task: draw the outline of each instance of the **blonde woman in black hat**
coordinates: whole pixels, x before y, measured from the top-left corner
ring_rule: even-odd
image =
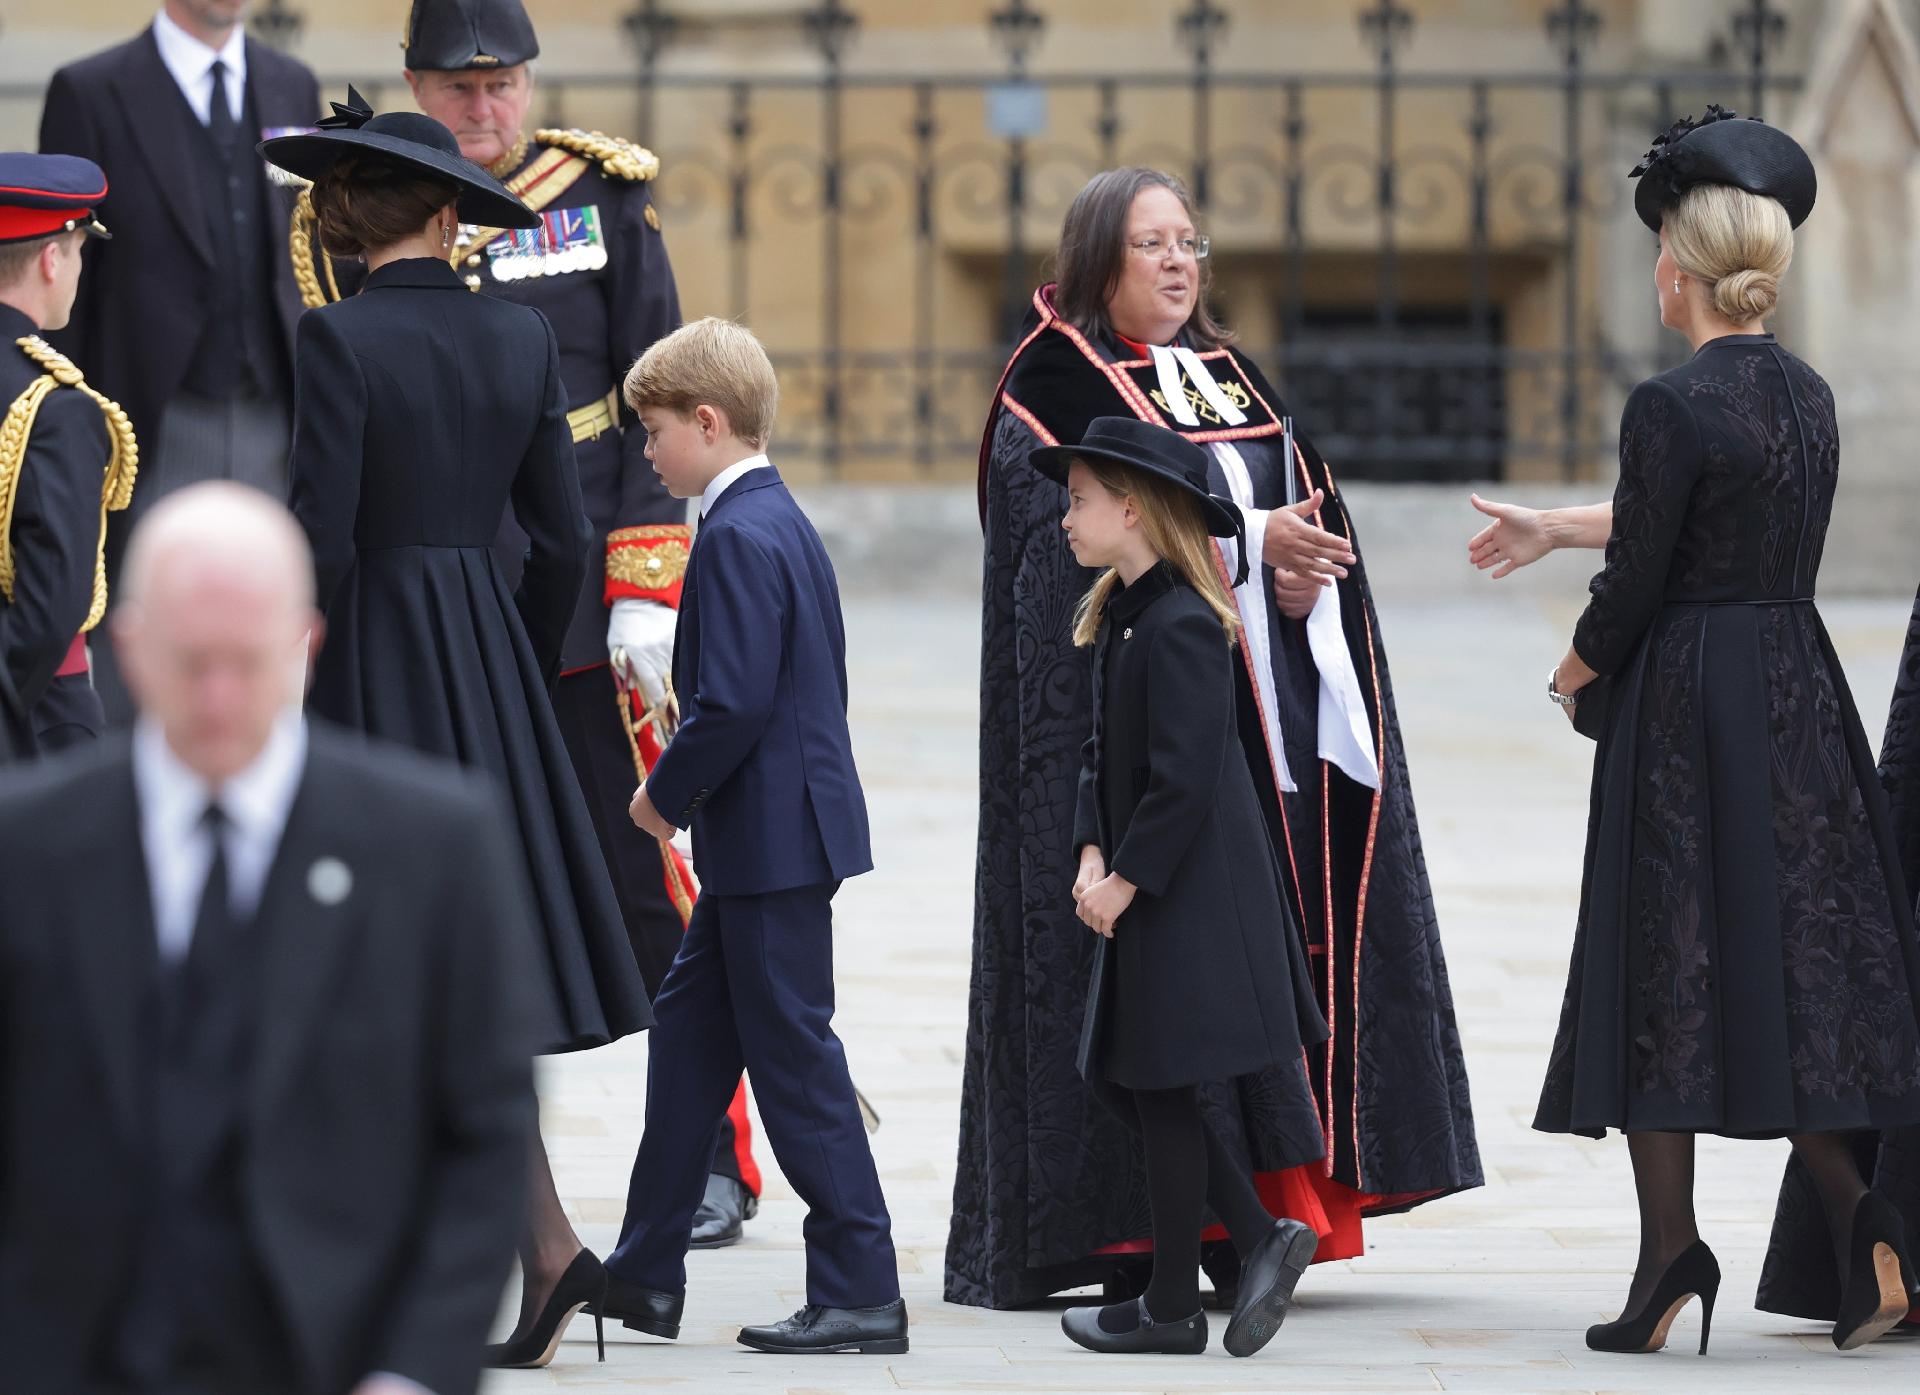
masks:
[[[360,294],[303,316],[297,337],[292,506],[312,542],[327,639],[317,658],[310,704],[317,715],[463,763],[490,776],[515,824],[533,897],[544,989],[527,1044],[543,1055],[598,1046],[651,1025],[651,1013],[549,696],[592,546],[573,457],[554,335],[537,311],[471,293],[445,259],[461,222],[520,228],[538,223],[520,200],[463,156],[447,128],[413,112],[375,115],[354,94],[319,131],[265,142],[269,161],[312,182],[319,234],[331,254],[364,258],[369,271]],[[571,1317],[605,1292],[605,1270],[580,1243],[561,1206],[543,1148],[536,1147],[520,1321],[511,1339],[488,1352],[492,1365],[546,1365]],[[518,589],[508,589],[491,546],[508,505],[530,541]]]
[[[1094,1093],[1140,1131],[1144,1144],[1154,1246],[1153,1277],[1139,1299],[1067,1311],[1062,1327],[1072,1341],[1095,1352],[1199,1354],[1208,1342],[1197,1282],[1204,1211],[1213,1199],[1244,1263],[1238,1300],[1223,1343],[1234,1356],[1250,1356],[1274,1336],[1317,1243],[1312,1226],[1270,1217],[1246,1174],[1203,1118],[1197,1092],[1201,1083],[1301,1064],[1304,1044],[1326,1040],[1303,941],[1289,913],[1238,734],[1233,664],[1240,614],[1216,565],[1211,537],[1231,538],[1230,554],[1244,579],[1246,542],[1238,509],[1207,491],[1207,451],[1173,432],[1126,416],[1095,418],[1078,445],[1037,448],[1029,462],[1069,490],[1064,527],[1076,561],[1104,570],[1077,607],[1074,642],[1092,649],[1093,737],[1087,742],[1073,834],[1081,871],[1072,891],[1080,919],[1098,936],[1078,1064]]]
[[[1627,1133],[1641,1209],[1640,1257],[1621,1318],[1588,1331],[1591,1348],[1655,1351],[1690,1296],[1703,1301],[1702,1352],[1721,1273],[1697,1229],[1692,1204],[1694,1134],[1790,1139],[1823,1208],[1841,1283],[1833,1341],[1848,1350],[1880,1336],[1905,1318],[1916,1283],[1900,1214],[1861,1177],[1853,1134],[1920,1123],[1920,946],[1871,752],[1812,598],[1840,466],[1836,409],[1828,384],[1765,331],[1816,187],[1812,163],[1785,133],[1716,108],[1665,133],[1637,170],[1636,211],[1660,238],[1654,276],[1663,324],[1688,337],[1694,357],[1635,389],[1622,415],[1620,483],[1612,505],[1553,516],[1486,506],[1496,521],[1470,545],[1475,563],[1503,575],[1557,545],[1606,542],[1606,564],[1547,693],[1598,744],[1582,903],[1565,1005],[1535,1125],[1548,1132]]]

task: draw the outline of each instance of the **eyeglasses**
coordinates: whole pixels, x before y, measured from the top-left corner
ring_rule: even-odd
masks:
[[[1191,236],[1179,239],[1171,244],[1158,235],[1151,235],[1143,239],[1126,244],[1131,251],[1150,260],[1162,259],[1172,250],[1195,261],[1207,259],[1210,251],[1210,239],[1204,235]]]

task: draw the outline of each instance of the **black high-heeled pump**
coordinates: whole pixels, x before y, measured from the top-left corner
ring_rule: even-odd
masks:
[[[539,1368],[551,1363],[569,1322],[584,1308],[604,1302],[608,1280],[607,1273],[593,1252],[584,1248],[573,1259],[529,1328],[517,1331],[504,1342],[487,1345],[483,1364],[495,1368]],[[605,1362],[603,1319],[596,1306],[594,1318],[598,1359]]]
[[[1697,1240],[1668,1266],[1639,1314],[1590,1327],[1585,1337],[1588,1348],[1598,1351],[1647,1353],[1662,1349],[1672,1323],[1689,1298],[1698,1297],[1702,1306],[1702,1326],[1699,1354],[1706,1353],[1721,1274],[1716,1258],[1705,1242]]]
[[[1915,1287],[1913,1263],[1904,1249],[1905,1220],[1878,1190],[1869,1190],[1857,1204],[1852,1223],[1848,1270],[1839,1316],[1831,1337],[1839,1350],[1852,1350],[1873,1341],[1904,1321],[1913,1305],[1908,1293]]]

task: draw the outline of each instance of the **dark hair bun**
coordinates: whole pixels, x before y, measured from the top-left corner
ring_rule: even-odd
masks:
[[[311,193],[320,243],[330,255],[346,258],[359,257],[418,233],[438,211],[457,200],[458,190],[452,183],[422,176],[417,170],[382,158],[377,154],[352,154],[342,156],[313,186]]]

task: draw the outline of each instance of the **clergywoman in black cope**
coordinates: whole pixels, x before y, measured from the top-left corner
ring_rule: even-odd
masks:
[[[1785,133],[1712,107],[1703,123],[1678,123],[1637,170],[1636,211],[1660,236],[1655,278],[1663,324],[1685,335],[1696,351],[1685,364],[1639,385],[1626,402],[1606,562],[1549,692],[1598,741],[1581,906],[1565,1004],[1534,1126],[1552,1132],[1626,1132],[1642,1214],[1639,1261],[1621,1318],[1588,1331],[1596,1350],[1654,1351],[1690,1295],[1703,1302],[1702,1352],[1721,1271],[1697,1230],[1692,1201],[1694,1134],[1788,1139],[1817,1185],[1845,1288],[1832,1338],[1844,1350],[1875,1339],[1904,1317],[1915,1282],[1897,1212],[1862,1180],[1848,1134],[1920,1121],[1920,947],[1871,753],[1813,597],[1840,465],[1835,406],[1828,384],[1765,331],[1815,186],[1812,163]]]
[[[460,156],[453,134],[430,118],[410,113],[375,116],[355,96],[318,132],[266,141],[261,150],[272,163],[313,181],[319,234],[331,254],[363,257],[370,271],[360,295],[304,314],[297,331],[292,507],[314,546],[319,601],[328,623],[309,702],[318,715],[485,771],[504,799],[535,894],[541,1016],[532,1034],[550,1054],[600,1045],[651,1025],[648,1002],[550,700],[564,636],[598,540],[590,536],[573,459],[554,336],[538,311],[470,292],[445,259],[460,222],[526,228],[539,220],[499,183]],[[525,1284],[516,1334],[488,1355],[493,1364],[541,1365],[551,1358],[568,1318],[604,1292],[605,1271],[580,1244],[560,1204],[543,1148],[535,1147],[532,1225],[521,1249]],[[490,548],[508,506],[531,542],[519,590],[509,593]]]

